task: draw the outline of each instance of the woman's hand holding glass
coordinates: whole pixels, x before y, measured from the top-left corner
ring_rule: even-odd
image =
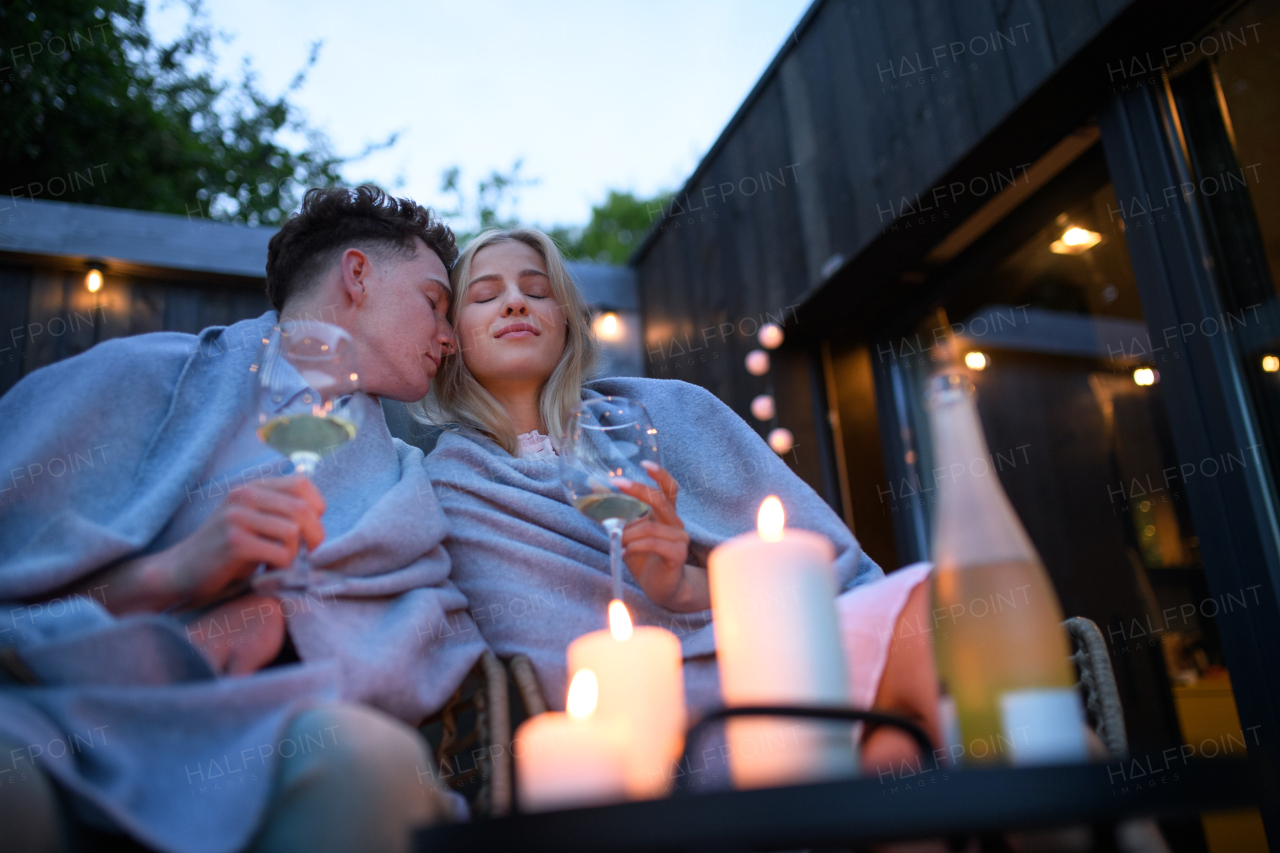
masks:
[[[647,460],[640,463],[658,485],[657,489],[623,478],[613,477],[610,482],[620,491],[648,504],[652,511],[628,524],[622,533],[623,559],[632,575],[650,600],[668,609],[679,612],[694,612],[710,608],[709,590],[706,570],[687,564],[690,538],[676,510],[676,503],[679,487],[674,478],[658,464]]]

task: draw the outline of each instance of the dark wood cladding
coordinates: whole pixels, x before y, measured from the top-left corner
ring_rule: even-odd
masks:
[[[83,272],[44,267],[0,267],[0,395],[25,375],[38,368],[84,351],[102,340],[155,331],[197,332],[210,325],[227,325],[242,319],[259,316],[270,307],[260,287],[228,286],[221,282],[203,284],[193,280],[169,281],[106,274],[102,289],[94,295],[85,288]]]
[[[812,352],[816,339],[846,344],[863,338],[905,294],[917,295],[926,276],[918,265],[926,251],[1065,135],[1088,120],[1112,94],[1107,70],[1139,50],[1158,50],[1206,22],[1221,3],[1163,0],[818,0],[633,259],[639,273],[649,376],[682,378],[708,387],[764,434],[770,426],[750,419],[749,401],[769,384],[746,373],[741,358],[755,346],[751,328],[764,314],[787,315],[788,345]],[[931,203],[931,190],[959,181],[973,188]],[[783,427],[813,421],[813,413],[779,409]]]
[[[681,377],[709,387],[743,413],[759,385],[742,368],[741,356],[752,347],[750,318],[793,311],[823,280],[823,267],[838,254],[851,259],[895,219],[902,200],[928,188],[1043,81],[1063,57],[1078,49],[1120,5],[1116,3],[971,0],[824,0],[810,12],[792,44],[784,50],[638,254],[650,375]],[[684,338],[700,344],[705,328],[732,323],[736,327],[728,342],[716,331],[717,357],[691,350]]]

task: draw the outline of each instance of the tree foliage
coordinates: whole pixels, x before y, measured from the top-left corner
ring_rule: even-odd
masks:
[[[610,191],[604,203],[593,207],[590,220],[584,226],[558,225],[542,228],[557,242],[566,258],[610,264],[625,264],[670,200],[670,193],[642,199],[629,192]],[[522,161],[516,160],[508,172],[495,170],[477,182],[473,191],[466,191],[460,166],[453,166],[442,172],[441,191],[454,198],[452,207],[438,211],[452,225],[461,245],[487,228],[514,229],[524,224],[519,215],[519,190],[539,182],[521,175]]]
[[[278,224],[297,208],[305,188],[341,183],[340,167],[396,142],[395,135],[350,158],[335,154],[325,134],[311,127],[290,100],[318,58],[319,43],[285,92],[275,97],[265,94],[247,63],[237,84],[213,77],[215,35],[197,0],[187,0],[189,14],[183,34],[171,43],[158,42],[147,28],[144,3],[133,0],[4,0],[0,12],[0,194],[111,206],[258,224]],[[670,197],[643,198],[612,190],[585,225],[546,227],[570,258],[617,264],[625,263]],[[441,189],[454,203],[440,214],[452,223],[461,243],[488,227],[517,227],[519,191],[538,182],[523,175],[518,159],[508,171],[495,170],[466,190],[458,166],[444,170]]]
[[[590,221],[581,228],[554,228],[553,233],[570,256],[578,259],[613,264],[625,264],[636,249],[653,223],[658,220],[671,196],[665,193],[649,198],[641,198],[629,192],[609,191],[604,203],[593,207]]]
[[[492,228],[514,229],[522,224],[518,216],[519,189],[537,184],[537,180],[521,176],[522,161],[517,159],[506,174],[495,169],[486,177],[479,180],[473,192],[468,193],[464,188],[461,168],[455,165],[444,170],[441,179],[441,191],[453,198],[452,208],[437,211],[453,228],[459,244],[463,245],[482,231]]]
[[[256,224],[278,223],[297,207],[306,187],[339,182],[339,167],[349,160],[334,154],[326,137],[311,127],[287,98],[300,87],[316,59],[319,45],[313,45],[309,60],[285,93],[275,98],[263,93],[247,64],[237,85],[214,79],[211,70],[213,33],[196,0],[191,1],[185,32],[171,44],[158,43],[146,27],[144,4],[130,0],[8,0],[0,6],[0,96],[5,118],[0,124],[0,193],[199,216]],[[289,146],[287,137],[306,140],[300,151]]]

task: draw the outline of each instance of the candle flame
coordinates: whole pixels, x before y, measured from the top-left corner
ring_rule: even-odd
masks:
[[[571,681],[568,691],[566,705],[567,712],[570,717],[577,720],[582,720],[591,716],[595,710],[598,699],[598,681],[594,672],[589,669],[583,669],[575,673]]]
[[[785,523],[785,512],[780,500],[777,496],[770,495],[762,502],[758,514],[757,524],[759,536],[765,541],[781,541],[783,537],[783,531]]]
[[[608,606],[608,614],[611,632],[614,638],[619,641],[625,641],[631,637],[633,630],[632,622],[625,604],[621,600],[613,599]]]

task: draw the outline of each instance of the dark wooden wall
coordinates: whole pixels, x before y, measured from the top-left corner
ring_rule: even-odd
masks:
[[[770,426],[750,419],[749,404],[770,382],[745,373],[742,356],[756,345],[751,329],[767,314],[795,321],[795,310],[843,261],[855,256],[892,224],[904,198],[925,197],[952,167],[1069,56],[1096,34],[1129,0],[818,0],[680,195],[637,254],[649,376],[681,378],[707,387],[765,433]],[[798,409],[813,401],[804,393],[792,393],[778,420],[798,433],[799,422],[814,416]],[[934,59],[933,48],[964,41],[966,51],[953,62],[949,46],[942,59]]]
[[[165,271],[147,267],[148,276],[108,273],[98,294],[88,292],[84,284],[85,269],[69,270],[57,267],[57,257],[0,254],[0,395],[30,371],[81,352],[103,339],[159,331],[197,332],[209,326],[228,325],[242,319],[256,317],[269,309],[262,279],[211,275],[203,279],[187,272],[166,276]],[[617,312],[628,336],[603,348],[602,376],[643,374],[637,336],[638,317],[632,269],[570,262],[569,270],[592,308]],[[230,251],[246,251],[232,245]]]
[[[194,333],[210,325],[223,325],[262,314],[270,307],[259,283],[229,284],[224,281],[171,280],[107,275],[101,290],[95,295],[85,289],[83,272],[69,272],[48,267],[0,266],[0,395],[6,391],[23,376],[40,367],[81,352],[105,339],[155,331],[177,331]]]

